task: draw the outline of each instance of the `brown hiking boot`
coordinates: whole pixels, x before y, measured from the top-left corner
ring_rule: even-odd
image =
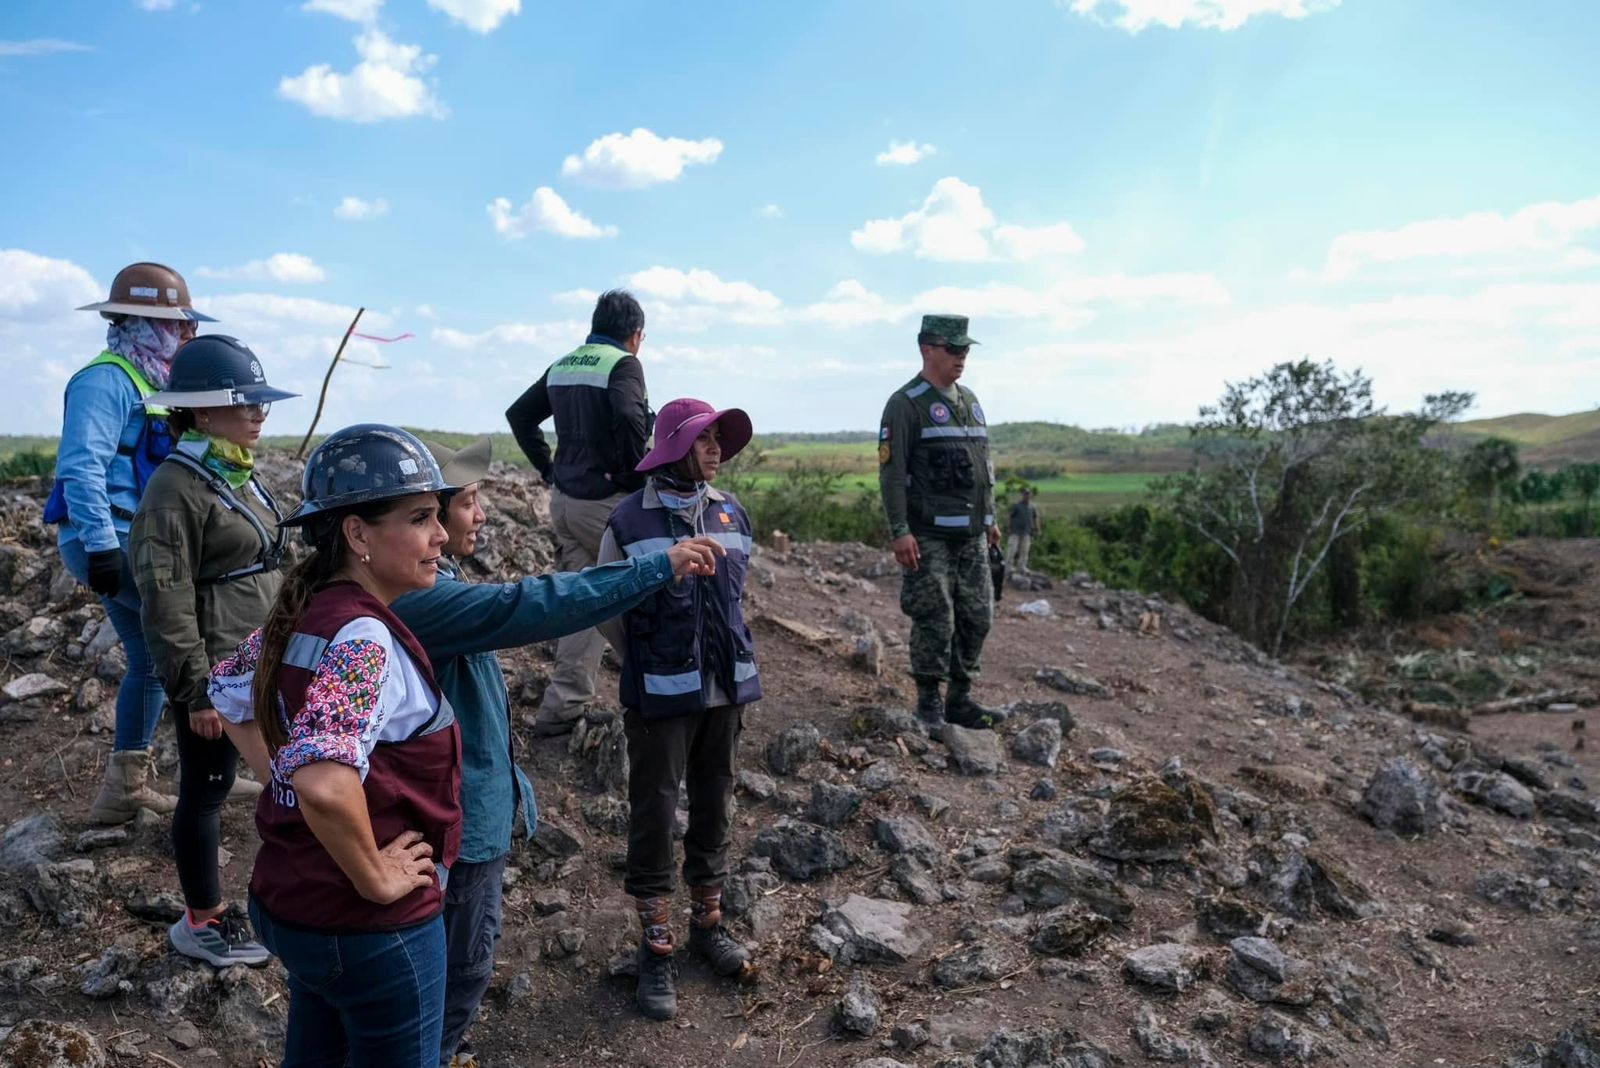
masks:
[[[724,976],[741,975],[751,958],[749,952],[729,934],[721,922],[722,916],[721,902],[722,890],[720,885],[691,886],[691,919],[689,949],[706,960],[717,974]]]
[[[114,751],[107,760],[102,784],[90,811],[91,819],[100,824],[120,824],[132,820],[141,808],[147,808],[159,814],[169,815],[176,809],[177,801],[175,797],[158,792],[147,783],[153,766],[150,749]]]

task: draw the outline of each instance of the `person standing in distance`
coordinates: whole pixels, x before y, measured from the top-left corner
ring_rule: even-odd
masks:
[[[1025,487],[1020,492],[1019,498],[1010,508],[1008,518],[1008,538],[1006,558],[1007,566],[1014,572],[1028,572],[1032,540],[1040,531],[1039,513],[1032,500],[1032,490]]]
[[[645,479],[633,469],[644,456],[653,421],[638,353],[644,338],[645,316],[639,302],[625,290],[610,290],[598,297],[586,343],[554,363],[505,413],[519,446],[551,489],[550,510],[560,571],[576,572],[596,564],[600,541],[613,508],[626,496],[642,487]],[[594,678],[605,644],[599,632],[592,628],[559,639],[553,676],[543,696],[532,732],[543,737],[567,733],[595,696]],[[553,417],[557,446],[554,456],[540,426]]]
[[[987,548],[999,544],[1000,532],[994,521],[993,474],[983,410],[972,390],[958,384],[973,340],[965,316],[925,315],[917,338],[922,359],[922,372],[890,396],[882,417],[879,445],[880,485],[895,557],[902,569],[901,610],[911,619],[910,668],[918,689],[917,715],[932,728],[948,723],[970,728],[989,728],[1005,717],[1000,712],[982,707],[971,698],[970,686],[979,673],[982,648],[993,619],[993,595]],[[941,697],[940,683],[949,680],[947,693]]]

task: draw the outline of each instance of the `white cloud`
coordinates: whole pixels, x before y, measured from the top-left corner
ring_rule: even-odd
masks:
[[[1477,268],[1464,268],[1465,273],[1520,273],[1534,258],[1554,268],[1577,269],[1600,264],[1596,251],[1579,244],[1586,240],[1600,243],[1600,195],[1584,201],[1535,203],[1510,214],[1479,212],[1453,218],[1425,220],[1386,230],[1353,231],[1339,235],[1330,245],[1321,277],[1330,281],[1345,281],[1370,266],[1428,259],[1499,259],[1511,262]]]
[[[93,51],[92,47],[76,42],[50,38],[22,40],[0,40],[0,58],[9,57],[26,57],[50,55],[71,52],[84,52]]]
[[[572,208],[551,187],[543,186],[535,190],[529,201],[514,212],[510,199],[497,197],[486,209],[496,232],[510,239],[520,239],[535,231],[542,231],[569,238],[582,239],[610,238],[619,233],[615,226],[600,226]]]
[[[676,138],[662,138],[646,128],[635,128],[631,134],[611,133],[592,142],[581,156],[568,155],[562,165],[562,175],[600,188],[639,189],[653,185],[677,180],[688,165],[708,165],[719,157],[724,147],[721,141],[711,138],[695,141]]]
[[[913,165],[937,152],[936,146],[927,143],[919,144],[913,140],[904,142],[891,140],[889,147],[876,155],[875,162],[880,166],[898,165],[903,166]]]
[[[846,279],[833,286],[821,301],[802,307],[796,314],[799,319],[838,328],[902,321],[912,314],[910,304],[893,304],[855,279]]]
[[[374,23],[384,4],[384,0],[307,0],[302,6],[302,11],[329,14],[339,18],[367,25]]]
[[[21,319],[69,311],[82,305],[104,299],[106,293],[87,271],[71,261],[51,258],[20,249],[0,249],[0,317]]]
[[[427,6],[431,9],[443,12],[453,21],[481,34],[493,32],[505,18],[521,12],[521,0],[427,0]]]
[[[668,301],[683,301],[764,311],[775,310],[783,303],[775,294],[746,282],[726,282],[712,272],[700,269],[683,270],[664,266],[654,266],[629,276],[627,286],[637,295]]]
[[[1065,222],[1041,227],[998,226],[994,213],[985,205],[980,188],[952,176],[938,180],[921,207],[898,218],[870,220],[850,235],[853,246],[862,252],[886,254],[910,249],[920,258],[946,262],[981,262],[993,260],[1023,260],[1081,252],[1084,247],[1083,239]]]
[[[339,218],[352,221],[362,221],[380,217],[388,213],[389,203],[381,198],[369,201],[355,196],[345,196],[334,210],[334,214]]]
[[[478,350],[506,347],[549,349],[573,346],[588,334],[588,324],[573,320],[559,322],[539,323],[515,322],[500,324],[483,331],[474,333],[443,327],[436,327],[431,331],[432,340],[452,350]]]
[[[1013,225],[1003,225],[995,228],[993,235],[996,252],[1002,258],[1025,261],[1037,258],[1079,253],[1085,249],[1085,242],[1069,223],[1062,223],[1033,228]]]
[[[308,256],[296,253],[276,253],[262,260],[253,260],[236,267],[222,268],[200,267],[196,273],[200,277],[227,280],[272,281],[289,284],[313,284],[325,281],[327,276],[325,270]]]
[[[141,9],[149,12],[168,11],[174,9],[177,0],[136,0],[137,6]]]
[[[1175,30],[1187,25],[1224,31],[1236,30],[1253,17],[1271,15],[1297,20],[1337,7],[1342,0],[1059,0],[1075,13],[1136,34],[1152,26]]]
[[[443,119],[448,111],[436,97],[431,86],[420,77],[434,66],[437,57],[423,54],[420,46],[397,44],[378,29],[369,29],[354,40],[361,61],[348,73],[335,72],[328,63],[316,65],[293,77],[283,77],[278,86],[279,95],[303,106],[316,115],[332,119],[364,123],[419,116]]]
[[[758,215],[763,218],[773,219],[784,218],[785,212],[781,206],[774,203],[768,203],[758,209]]]

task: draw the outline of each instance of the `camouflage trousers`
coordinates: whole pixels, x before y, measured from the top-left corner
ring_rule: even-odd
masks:
[[[921,678],[962,681],[978,677],[982,648],[993,619],[993,589],[984,535],[959,540],[919,536],[920,566],[916,571],[902,571],[901,609],[912,621],[909,649],[911,675]]]

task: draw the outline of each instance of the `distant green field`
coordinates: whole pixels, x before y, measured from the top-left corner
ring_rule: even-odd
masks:
[[[1149,483],[1161,474],[1153,472],[1124,472],[1108,473],[1090,472],[1037,481],[1037,504],[1042,514],[1049,516],[1070,516],[1117,507],[1144,499]],[[841,484],[840,499],[850,499],[862,491],[878,492],[878,482],[875,474],[856,473],[845,476]],[[742,476],[758,488],[766,488],[783,476],[781,466],[778,470],[766,469]]]

